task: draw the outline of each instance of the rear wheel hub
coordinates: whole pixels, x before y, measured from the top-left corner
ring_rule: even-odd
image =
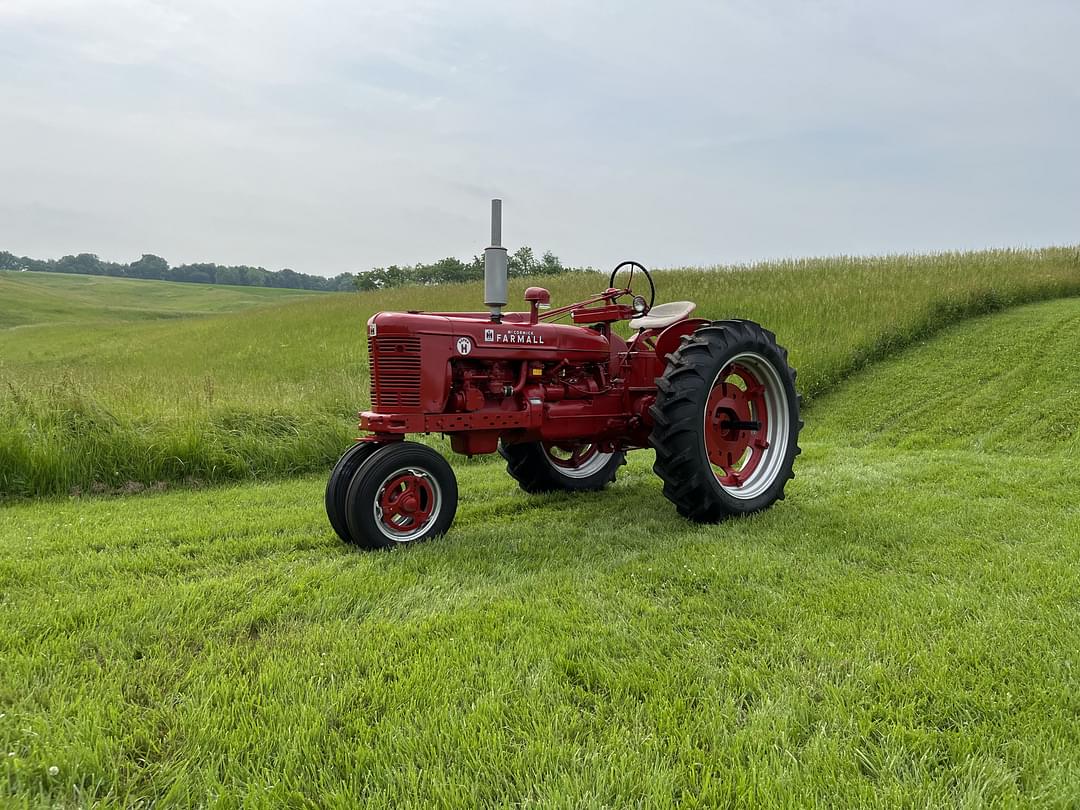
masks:
[[[785,394],[774,369],[761,357],[749,353],[735,358],[723,368],[716,378],[707,398],[704,417],[705,450],[717,481],[727,491],[740,497],[750,497],[760,488],[769,484],[775,476],[770,451],[774,445],[783,445],[787,430]]]
[[[551,465],[564,475],[575,478],[582,478],[593,474],[605,466],[612,454],[601,452],[597,444],[593,443],[576,443],[574,444],[544,444],[544,450],[547,458]]]
[[[739,486],[757,467],[762,454],[754,451],[767,448],[767,414],[764,398],[764,388],[753,373],[742,365],[732,363],[721,374],[720,379],[710,392],[706,408],[706,448],[711,463],[718,468],[717,478],[724,485]]]

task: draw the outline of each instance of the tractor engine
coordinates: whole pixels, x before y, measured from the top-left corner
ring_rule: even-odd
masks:
[[[451,362],[453,370],[451,388],[452,392],[448,407],[448,411],[459,412],[481,411],[486,408],[500,409],[510,400],[514,411],[522,407],[522,397],[537,398],[546,403],[555,403],[570,399],[590,399],[601,394],[606,386],[606,376],[604,366],[598,363],[575,366],[537,361],[482,361],[456,360]]]
[[[598,420],[595,429],[604,433],[608,417],[619,410],[620,397],[611,392],[612,342],[597,331],[568,325],[524,322],[508,314],[500,324],[474,317],[433,313],[378,313],[368,323],[373,410],[361,414],[361,428],[378,433],[440,432],[449,434],[455,451],[470,455],[495,451],[501,434],[506,442],[543,439],[554,440],[581,430],[584,403],[593,403],[586,411]],[[611,399],[610,406],[597,405],[597,400]]]

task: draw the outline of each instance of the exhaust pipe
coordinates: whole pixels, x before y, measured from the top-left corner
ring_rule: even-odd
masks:
[[[501,245],[502,216],[501,216],[502,200],[493,198],[491,205],[491,245],[485,250],[484,259],[485,275],[484,304],[491,309],[491,321],[501,323],[502,313],[501,308],[507,304],[507,288],[508,266],[507,249]]]

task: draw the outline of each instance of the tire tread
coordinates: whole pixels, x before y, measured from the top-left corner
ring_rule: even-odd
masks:
[[[804,424],[799,417],[801,399],[794,390],[795,371],[789,367],[787,350],[777,344],[775,334],[748,320],[713,321],[684,337],[679,348],[670,354],[664,373],[657,381],[657,399],[649,411],[653,421],[650,442],[656,453],[653,470],[664,481],[663,492],[681,515],[697,522],[716,522],[728,516],[757,511],[782,498],[785,484],[795,476],[791,463],[801,450],[798,446],[798,434]],[[708,393],[706,389],[730,357],[739,352],[750,349],[778,358],[783,365],[776,370],[787,376],[793,395],[794,415],[787,462],[772,487],[776,490],[765,504],[736,503],[719,495],[711,465],[702,462],[703,449],[699,448],[700,434],[696,427]]]

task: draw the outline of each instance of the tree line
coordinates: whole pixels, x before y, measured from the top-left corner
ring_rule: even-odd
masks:
[[[342,273],[331,278],[301,273],[287,268],[277,271],[242,265],[228,266],[211,263],[196,263],[171,266],[164,258],[151,254],[143,254],[140,259],[129,263],[103,261],[95,254],[86,253],[42,260],[0,251],[0,270],[51,272],[147,279],[194,283],[266,287],[323,291],[375,290],[407,285],[434,285],[481,280],[484,274],[483,256],[475,256],[467,262],[454,257],[448,257],[429,264],[420,263],[410,266],[390,265],[356,273]],[[508,256],[508,274],[511,278],[588,271],[593,269],[567,267],[550,251],[544,252],[538,260],[530,247],[523,247]]]
[[[171,266],[164,258],[151,254],[143,254],[140,259],[129,263],[106,262],[94,254],[84,253],[45,260],[20,257],[6,251],[0,251],[0,270],[38,271],[160,280],[194,283],[268,287],[325,291],[355,290],[355,274],[343,273],[331,278],[300,273],[287,268],[277,271],[270,271],[261,267],[220,265],[213,263],[196,263]]]
[[[412,266],[392,265],[358,273],[355,280],[357,289],[367,291],[407,285],[421,285],[425,286],[482,280],[484,276],[484,260],[482,256],[475,256],[468,263],[452,256],[429,264],[418,263]],[[587,267],[579,268],[564,266],[557,256],[546,250],[538,260],[530,247],[522,247],[508,256],[508,277],[515,278],[576,272],[590,272],[594,269]]]

